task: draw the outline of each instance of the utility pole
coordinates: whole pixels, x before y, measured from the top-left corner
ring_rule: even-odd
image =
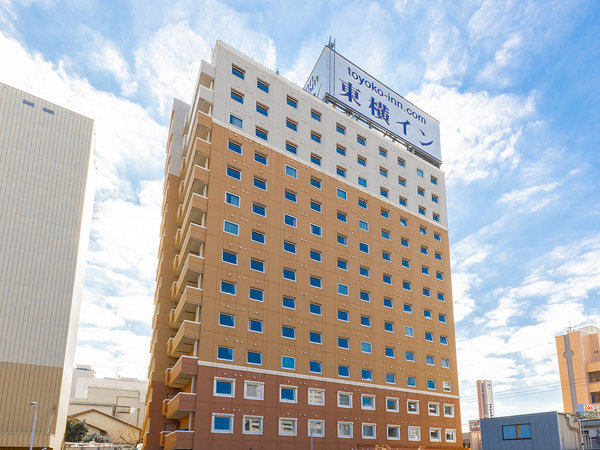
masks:
[[[30,444],[29,449],[31,450],[33,449],[33,445],[35,432],[37,417],[37,402],[33,401],[31,401],[29,405],[34,407],[34,415]]]

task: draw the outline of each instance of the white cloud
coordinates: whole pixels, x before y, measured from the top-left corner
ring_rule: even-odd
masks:
[[[122,57],[119,51],[114,45],[106,44],[99,51],[95,51],[90,54],[90,59],[92,66],[98,70],[107,71],[113,75],[121,87],[121,93],[125,96],[133,95],[137,89],[137,82],[133,81],[128,64]]]
[[[460,92],[455,88],[450,88],[435,84],[429,83],[422,86],[420,90],[407,96],[410,100],[419,105],[426,111],[436,111],[435,115],[441,124],[442,155],[447,176],[448,183],[469,182],[497,176],[501,170],[516,166],[521,159],[516,147],[525,125],[524,121],[531,117],[535,109],[533,96],[521,97],[506,94],[491,96],[486,92]]]
[[[530,201],[535,195],[540,193],[545,194],[552,192],[561,184],[557,182],[552,183],[540,185],[530,187],[525,189],[517,190],[513,190],[503,195],[497,202],[504,203],[508,203],[512,204],[519,203],[524,203]]]

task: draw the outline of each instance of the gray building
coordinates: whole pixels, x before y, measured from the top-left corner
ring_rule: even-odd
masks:
[[[523,449],[534,450],[573,450],[581,448],[581,435],[578,421],[574,416],[553,411],[549,412],[527,414],[483,419],[480,422],[482,441],[482,448],[486,450],[519,450]]]

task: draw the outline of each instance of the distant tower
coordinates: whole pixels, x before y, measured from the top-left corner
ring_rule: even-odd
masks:
[[[480,419],[491,418],[495,416],[494,410],[494,406],[492,384],[491,380],[477,380],[477,389],[478,399],[479,415]]]

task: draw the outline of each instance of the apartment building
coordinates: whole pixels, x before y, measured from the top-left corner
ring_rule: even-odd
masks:
[[[444,177],[439,152],[439,129],[433,119],[326,46],[304,90],[220,41],[216,42],[211,63],[202,61],[192,105],[174,100],[167,146],[164,193],[145,425],[145,447],[172,449],[311,448],[338,449],[383,445],[387,448],[460,448],[460,419]]]
[[[93,172],[93,120],[4,84],[0,84],[0,448],[60,448],[65,428],[87,249],[88,245],[94,192],[90,182]],[[34,417],[36,421],[35,437],[31,442]]]
[[[596,410],[600,409],[600,329],[594,326],[588,326],[575,330],[570,330],[566,333],[555,338],[563,402],[564,412],[575,414],[578,410],[585,411],[585,409]]]

